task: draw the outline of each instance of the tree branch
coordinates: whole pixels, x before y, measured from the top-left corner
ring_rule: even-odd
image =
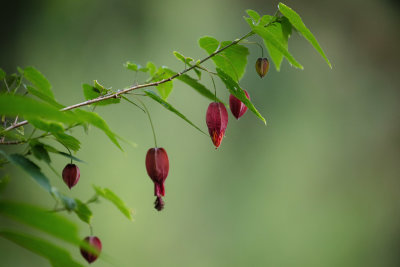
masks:
[[[254,35],[254,31],[250,31],[239,39],[236,39],[231,43],[217,50],[208,56],[199,61],[200,62],[168,78],[159,81],[133,86],[124,90],[120,90],[115,93],[98,97],[96,98],[79,103],[61,109],[61,111],[65,111],[70,110],[95,103],[103,101],[108,99],[117,98],[121,95],[129,92],[135,90],[148,87],[155,86],[168,82],[195,68],[199,65],[210,59],[225,50],[232,46],[237,44],[244,39],[253,35]],[[3,131],[9,131],[27,124],[30,123],[26,120],[12,125]],[[273,23],[277,21],[277,19],[276,18],[263,27],[268,27]]]

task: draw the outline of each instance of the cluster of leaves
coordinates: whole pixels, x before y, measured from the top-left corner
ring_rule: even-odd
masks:
[[[274,15],[261,16],[253,10],[247,10],[248,17],[244,18],[252,30],[241,38],[231,41],[220,41],[210,36],[200,37],[199,46],[208,54],[203,60],[195,60],[174,50],[173,55],[184,64],[184,70],[177,72],[164,66],[159,67],[148,61],[145,67],[128,61],[124,66],[130,71],[147,73],[148,79],[142,84],[115,91],[105,87],[95,80],[93,85],[83,83],[83,94],[86,101],[67,107],[59,103],[55,98],[49,82],[39,71],[32,67],[18,68],[18,73],[8,75],[0,68],[0,112],[1,116],[0,137],[0,144],[20,144],[26,146],[25,152],[10,154],[0,150],[0,168],[7,163],[11,163],[23,169],[62,206],[55,211],[65,210],[75,213],[81,220],[90,225],[92,216],[89,205],[101,197],[112,202],[127,218],[132,219],[130,210],[118,196],[108,189],[94,186],[94,196],[87,201],[70,198],[51,185],[50,181],[43,173],[37,163],[41,161],[48,166],[59,176],[59,171],[53,170],[50,154],[64,156],[69,160],[83,162],[70,151],[77,152],[81,146],[80,141],[70,133],[70,129],[81,126],[87,132],[91,125],[101,130],[121,151],[119,140],[124,140],[110,129],[104,119],[94,112],[96,107],[117,104],[124,100],[147,112],[147,108],[138,97],[148,97],[176,115],[204,134],[206,133],[168,102],[168,97],[172,93],[174,79],[178,80],[192,88],[202,96],[211,101],[224,102],[216,96],[214,77],[219,78],[229,92],[241,101],[260,119],[266,124],[265,119],[246,96],[240,84],[240,80],[245,73],[249,52],[246,38],[256,35],[262,39],[278,72],[284,57],[294,67],[301,69],[304,67],[288,52],[288,41],[294,29],[303,35],[322,56],[331,68],[330,63],[313,35],[304,24],[298,14],[280,2],[278,12]],[[78,237],[76,226],[56,214],[37,207],[0,200],[0,214],[11,218],[36,228],[67,242],[80,245],[82,239]],[[48,241],[21,233],[7,231],[0,231],[1,236],[49,259],[54,266],[82,266],[71,258],[68,252]],[[157,93],[145,88],[142,94],[134,94],[135,100],[129,99],[127,93],[134,90],[152,86],[156,86]],[[204,73],[210,75],[214,91],[207,88],[202,79]],[[208,69],[201,64],[210,59],[215,63],[215,71]],[[0,191],[4,188],[10,177],[4,176],[0,181]],[[27,122],[31,125],[28,135],[23,127]],[[194,70],[195,77],[187,73]]]

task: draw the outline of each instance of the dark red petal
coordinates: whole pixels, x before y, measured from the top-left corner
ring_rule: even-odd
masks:
[[[164,183],[168,175],[169,169],[169,161],[168,156],[164,148],[152,148],[148,150],[145,161],[147,173],[154,183],[155,185],[155,195],[160,194],[164,196],[165,194]]]
[[[70,189],[77,184],[80,178],[80,171],[78,167],[74,164],[67,164],[65,168],[63,169],[62,176],[64,181]]]
[[[80,250],[82,256],[90,263],[94,262],[98,257],[101,251],[102,247],[102,246],[101,242],[99,238],[95,236],[89,236],[84,239],[84,240],[86,243],[94,247],[95,249],[98,253],[96,254],[92,253],[81,247]]]
[[[230,109],[233,115],[236,119],[238,119],[246,113],[247,109],[247,107],[237,98],[233,95],[231,94],[229,99]],[[248,92],[245,89],[244,91],[248,99],[250,99]]]
[[[206,117],[206,122],[210,136],[213,142],[217,149],[219,147],[222,140],[223,139],[228,122],[228,114],[226,109],[223,103],[211,102],[207,110]]]

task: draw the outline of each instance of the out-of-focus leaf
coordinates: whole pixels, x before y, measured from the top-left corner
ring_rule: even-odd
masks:
[[[64,128],[63,124],[58,122],[45,120],[46,119],[33,118],[35,119],[28,119],[28,120],[34,127],[44,131],[46,132],[57,133],[62,133],[64,132]]]
[[[217,72],[220,78],[227,88],[232,95],[233,95],[246,105],[246,107],[250,110],[259,118],[266,124],[266,120],[263,117],[254,106],[250,100],[246,96],[244,91],[231,77],[221,70],[221,69],[217,68]]]
[[[50,96],[47,95],[41,91],[40,91],[35,88],[31,86],[27,86],[27,91],[31,94],[37,97],[47,103],[59,109],[63,108],[64,106],[58,103],[55,99]]]
[[[51,161],[48,152],[43,144],[35,140],[34,140],[29,143],[31,150],[32,153],[37,159],[42,160],[49,164]]]
[[[260,16],[256,11],[249,9],[245,11],[247,12],[246,13],[252,18],[255,23],[258,23],[259,19],[260,21]]]
[[[58,189],[54,187],[52,187],[51,192],[52,195],[59,200],[60,200],[66,210],[71,211],[75,210],[77,208],[77,204],[75,200],[75,199],[69,197],[61,193],[60,193]]]
[[[58,246],[40,238],[28,235],[23,233],[19,233],[10,231],[0,231],[0,236],[32,252],[49,260],[52,266],[57,267],[85,267],[79,263],[72,258],[69,252]]]
[[[205,97],[213,101],[215,101],[215,97],[214,93],[213,93],[202,84],[188,75],[184,74],[183,74],[175,78],[185,83],[190,86],[200,94]],[[166,69],[166,70],[169,74],[169,76],[172,76],[176,74],[177,73],[169,69]],[[221,100],[217,98],[218,102],[222,102]]]
[[[51,192],[51,186],[49,181],[47,177],[43,174],[38,166],[34,163],[22,155],[18,154],[14,154],[8,155],[4,152],[0,150],[0,154],[1,154],[8,160],[15,165],[16,165],[20,167],[30,175],[39,185],[43,187],[46,191]]]
[[[24,77],[33,84],[36,89],[46,95],[54,99],[54,97],[53,93],[51,89],[51,85],[47,79],[36,69],[33,67],[26,67],[24,70]]]
[[[248,48],[242,45],[236,44],[226,49],[212,58],[217,67],[221,69],[230,76],[236,81],[240,80],[244,74],[247,63],[247,57],[249,54]],[[220,42],[212,37],[207,36],[200,38],[199,43],[200,47],[206,50],[207,54],[211,54],[218,50],[232,43],[231,41],[226,41]]]
[[[53,134],[56,139],[62,144],[68,148],[74,151],[78,151],[80,148],[80,141],[74,137],[70,135],[63,133],[59,132],[54,132]]]
[[[78,199],[75,199],[76,205],[76,209],[75,207],[74,211],[81,220],[89,224],[91,223],[92,216],[92,212],[87,205]]]
[[[115,145],[121,150],[123,150],[122,149],[116,138],[117,135],[113,132],[111,130],[108,126],[107,124],[97,113],[85,111],[80,109],[78,109],[74,111],[77,116],[84,122],[86,122],[91,124],[104,132]]]
[[[103,188],[93,185],[93,187],[98,195],[113,203],[128,219],[133,220],[132,216],[132,212],[120,198],[113,192],[109,189],[107,188]]]
[[[12,116],[17,116],[34,119],[36,118],[57,121],[65,123],[71,123],[76,122],[80,118],[76,118],[71,112],[62,112],[55,107],[51,105],[46,103],[40,102],[31,98],[25,97],[18,95],[4,95],[0,95],[0,114]]]
[[[145,94],[154,100],[159,103],[165,108],[170,111],[174,113],[181,118],[187,122],[195,128],[204,134],[206,135],[208,135],[204,132],[197,126],[188,119],[181,113],[171,105],[167,102],[160,98],[157,94],[150,90],[144,90]]]
[[[148,61],[146,66],[149,70],[150,75],[152,76],[156,73],[157,69],[156,65],[152,62],[150,61]]]
[[[80,244],[81,242],[76,225],[69,221],[63,217],[55,213],[50,212],[36,206],[26,204],[10,202],[11,201],[0,201],[0,215],[6,216],[12,219],[20,222],[35,228],[51,235],[67,242],[74,244]]]
[[[318,42],[314,36],[308,28],[306,27],[301,18],[296,12],[289,7],[282,3],[278,3],[280,4],[278,6],[280,11],[300,33],[304,36],[326,61],[330,68],[332,68],[332,66],[330,62],[323,51]]]
[[[43,144],[46,150],[49,152],[61,155],[65,157],[73,160],[79,162],[86,163],[86,162],[74,156],[64,152],[60,151],[57,149],[53,147],[46,144]]]
[[[6,175],[0,178],[0,194],[2,193],[7,186],[10,180],[10,176],[8,175]]]
[[[0,80],[3,80],[6,76],[6,74],[3,70],[3,69],[0,68]]]
[[[138,64],[133,63],[128,61],[124,64],[125,68],[129,69],[127,70],[138,71],[145,72],[149,71],[149,68],[148,67],[144,67]]]
[[[268,30],[269,27],[265,27],[260,25],[255,25],[253,24],[251,19],[249,18],[245,18],[252,30],[258,35],[267,43],[274,47],[275,49],[281,53],[288,59],[289,63],[298,68],[303,69],[303,66],[299,63],[296,60],[289,52],[285,46],[286,45],[282,44],[280,36],[275,33],[275,32]]]

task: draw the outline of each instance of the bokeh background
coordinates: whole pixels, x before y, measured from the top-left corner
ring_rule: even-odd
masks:
[[[43,166],[52,183],[70,196],[87,199],[93,195],[91,184],[108,187],[117,193],[134,211],[135,222],[128,221],[108,202],[92,206],[94,233],[102,239],[104,251],[113,256],[121,266],[400,266],[400,260],[399,99],[399,37],[400,7],[397,1],[381,0],[322,1],[305,0],[284,2],[301,14],[305,22],[316,36],[334,66],[332,70],[301,36],[294,34],[289,43],[290,52],[306,67],[303,71],[292,69],[285,60],[279,74],[273,67],[264,79],[257,77],[253,64],[260,55],[258,46],[250,46],[249,64],[242,84],[249,92],[255,104],[268,121],[267,127],[249,112],[237,122],[231,115],[225,139],[219,149],[215,151],[210,140],[158,104],[147,101],[155,124],[159,144],[168,150],[171,168],[166,184],[166,209],[160,213],[153,209],[153,186],[145,171],[144,159],[147,149],[153,146],[152,133],[146,116],[132,105],[125,103],[96,109],[117,133],[138,144],[136,148],[124,144],[125,153],[120,151],[96,128],[86,135],[79,128],[73,132],[84,144],[76,155],[89,163],[79,165],[82,174],[79,184],[70,193],[59,177]],[[15,71],[16,67],[35,66],[51,81],[57,100],[65,104],[73,104],[83,100],[81,84],[97,79],[107,87],[122,88],[134,83],[134,74],[124,69],[122,65],[128,59],[143,65],[149,60],[179,70],[183,67],[171,53],[175,50],[196,59],[206,56],[196,43],[199,37],[210,34],[220,40],[233,40],[249,30],[242,17],[248,7],[267,15],[275,12],[278,1],[238,0],[108,1],[104,0],[68,1],[17,1],[2,1],[0,20],[0,66],[8,72]],[[25,174],[18,170],[10,169],[14,175],[3,197],[51,208],[54,201]],[[205,130],[205,113],[209,102],[177,80],[169,101]],[[5,240],[0,239],[0,266],[49,266],[47,261]],[[82,237],[89,234],[88,227],[71,214],[65,216],[79,225]],[[67,161],[54,156],[54,167],[61,172]],[[84,263],[77,248],[62,244],[70,250],[74,258]],[[0,227],[23,227],[1,217]],[[219,82],[217,94],[227,100],[228,94]],[[111,266],[107,261],[99,260],[93,266]],[[203,82],[212,89],[210,79],[204,74]],[[140,73],[139,82],[147,78]]]

